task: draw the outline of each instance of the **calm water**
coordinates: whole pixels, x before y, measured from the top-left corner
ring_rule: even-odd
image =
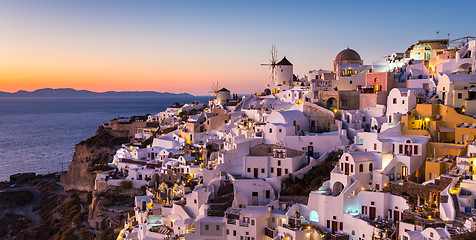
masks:
[[[134,115],[154,114],[164,110],[175,102],[188,103],[197,100],[205,103],[209,97],[148,97],[146,98],[0,98],[0,181],[8,180],[10,175],[19,172],[29,172],[44,173],[60,171],[67,168],[72,159],[75,144],[94,135],[98,127],[103,123],[118,116],[128,117]]]

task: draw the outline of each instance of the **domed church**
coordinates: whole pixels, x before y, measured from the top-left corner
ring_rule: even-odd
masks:
[[[337,73],[339,64],[358,64],[363,65],[363,61],[360,56],[355,50],[348,48],[347,48],[338,53],[333,63],[334,71],[335,72]]]

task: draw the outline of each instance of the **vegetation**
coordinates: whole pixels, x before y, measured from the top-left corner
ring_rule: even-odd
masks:
[[[86,200],[89,206],[91,204],[93,199],[93,195],[91,191],[87,193]]]
[[[147,146],[152,144],[154,137],[155,136],[152,136],[150,137],[144,141],[142,143],[140,147],[141,148],[147,148]]]
[[[122,181],[120,184],[120,188],[124,190],[131,189],[132,187],[132,182],[130,181]]]
[[[291,174],[289,174],[288,178],[284,179],[282,183],[282,188],[281,193],[283,196],[288,195],[293,195],[308,196],[310,192],[319,188],[322,183],[330,178],[330,173],[334,167],[335,164],[339,159],[342,154],[341,150],[337,151],[334,151],[329,154],[324,163],[318,166],[313,167],[308,173],[304,174],[302,179],[295,177]]]
[[[105,240],[116,239],[118,234],[114,232],[114,229],[112,228],[107,228],[107,229],[101,232],[98,237],[98,240]]]

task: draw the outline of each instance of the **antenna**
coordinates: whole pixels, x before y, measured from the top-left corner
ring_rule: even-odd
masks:
[[[267,64],[260,64],[263,66],[269,66],[270,71],[271,69],[271,73],[270,77],[272,81],[273,85],[274,84],[275,78],[275,70],[277,62],[277,52],[276,45],[273,44],[270,51],[271,56],[269,60],[271,62]]]
[[[448,41],[450,38],[450,33],[446,34],[448,35]]]
[[[438,40],[439,31],[436,31],[436,36]]]

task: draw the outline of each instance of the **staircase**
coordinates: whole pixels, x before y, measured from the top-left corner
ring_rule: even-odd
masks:
[[[214,198],[209,201],[209,208],[207,213],[208,216],[212,216],[223,217],[224,213],[227,208],[231,207],[234,198],[233,189],[234,191],[233,185],[231,181],[227,180],[222,182],[217,192],[217,194]]]
[[[454,192],[456,194],[451,194],[451,196],[453,200],[454,206],[456,213],[455,219],[453,223],[454,227],[462,227],[464,224],[466,219],[472,216],[471,214],[467,214],[464,212],[460,211],[460,205],[458,200],[457,193],[460,192],[460,184],[463,179],[464,178],[460,178],[455,185],[453,190],[450,192]],[[449,228],[450,235],[451,234],[453,237],[453,234]]]

